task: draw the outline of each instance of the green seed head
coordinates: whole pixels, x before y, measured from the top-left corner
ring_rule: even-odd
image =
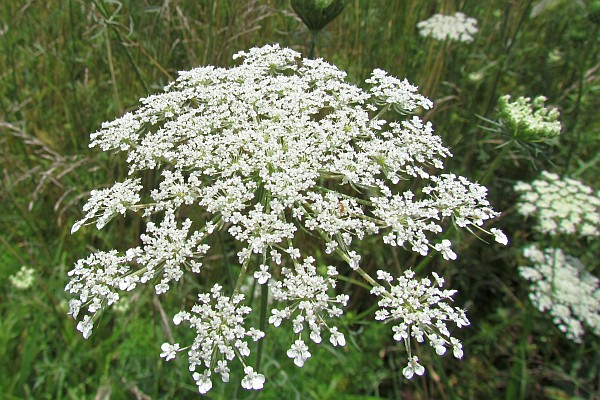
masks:
[[[321,30],[341,13],[345,5],[345,0],[292,0],[291,3],[292,7],[296,13],[302,20],[309,29],[317,31]]]

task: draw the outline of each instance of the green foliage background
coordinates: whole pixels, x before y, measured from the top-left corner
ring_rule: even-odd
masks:
[[[532,180],[544,169],[576,178],[599,188],[600,132],[599,32],[600,6],[597,1],[347,0],[344,11],[319,34],[315,54],[349,72],[349,80],[360,84],[375,67],[412,82],[437,105],[422,117],[431,121],[454,155],[448,168],[476,180],[495,168],[486,181],[494,207],[504,213],[496,224],[504,229],[511,241],[509,248],[488,245],[468,236],[452,237],[460,260],[449,264],[435,255],[423,259],[369,240],[361,244],[371,269],[411,267],[421,272],[438,271],[458,293],[455,304],[468,309],[471,326],[456,333],[465,343],[465,359],[439,358],[424,347],[419,355],[428,371],[423,378],[406,381],[401,374],[406,355],[386,327],[372,322],[374,299],[364,290],[357,289],[344,323],[350,342],[344,350],[318,345],[304,368],[298,370],[284,354],[291,337],[271,331],[263,362],[267,385],[259,394],[242,391],[233,375],[231,385],[216,384],[209,398],[324,399],[587,399],[600,398],[600,342],[589,333],[581,346],[567,341],[546,315],[539,314],[529,303],[526,284],[518,277],[519,249],[534,238],[527,222],[515,213],[514,180]],[[0,3],[0,163],[2,171],[0,234],[0,398],[13,399],[171,399],[200,398],[183,359],[168,364],[158,357],[160,344],[172,333],[167,320],[198,287],[187,287],[160,299],[148,291],[136,291],[129,300],[129,310],[107,313],[90,339],[84,341],[67,313],[65,286],[72,263],[95,249],[126,248],[139,238],[140,221],[118,219],[100,233],[87,229],[71,237],[69,230],[90,190],[125,177],[123,159],[88,149],[89,133],[136,106],[139,98],[158,91],[180,71],[201,65],[231,66],[231,56],[239,50],[276,42],[306,53],[312,36],[292,10],[288,0],[50,0],[46,1],[16,0]],[[558,143],[529,152],[509,152],[496,162],[501,142],[482,128],[483,118],[494,119],[497,98],[506,93],[516,96],[544,95],[561,110],[563,131]],[[472,44],[442,43],[418,36],[415,24],[437,12],[451,14],[458,10],[478,19],[480,30]],[[563,243],[596,275],[600,273],[598,240]],[[224,237],[210,279],[226,275],[234,268],[235,250]],[[21,292],[7,281],[23,265],[36,269],[36,284]]]

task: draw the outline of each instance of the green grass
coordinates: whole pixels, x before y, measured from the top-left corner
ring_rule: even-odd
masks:
[[[375,67],[417,84],[437,105],[424,115],[456,156],[447,163],[457,172],[478,180],[500,154],[499,141],[484,132],[481,117],[495,119],[496,100],[503,94],[534,96],[541,94],[560,109],[563,131],[558,145],[541,148],[543,158],[512,151],[505,154],[487,183],[494,207],[505,212],[498,224],[510,235],[511,247],[488,246],[468,237],[452,237],[461,259],[451,264],[433,256],[425,260],[371,241],[361,244],[369,269],[407,265],[440,272],[458,292],[456,304],[467,308],[473,325],[459,333],[465,344],[465,359],[457,361],[422,350],[419,356],[429,368],[424,378],[408,381],[401,377],[406,355],[391,338],[389,327],[373,323],[360,324],[353,316],[368,309],[374,301],[366,292],[357,291],[345,321],[351,340],[346,349],[333,351],[327,344],[319,347],[304,368],[298,370],[284,354],[290,339],[282,329],[273,342],[265,344],[263,364],[268,386],[255,398],[340,399],[404,398],[409,399],[600,399],[600,341],[589,333],[581,346],[567,341],[549,319],[529,305],[526,283],[518,277],[519,249],[534,238],[530,228],[514,210],[515,196],[511,189],[514,180],[530,180],[545,169],[575,177],[598,189],[600,136],[599,25],[590,21],[590,2],[557,1],[532,19],[531,10],[539,1],[400,1],[348,0],[345,11],[320,34],[316,54],[346,70],[352,82],[362,82]],[[101,233],[85,230],[72,237],[68,232],[90,190],[126,176],[123,159],[88,149],[90,132],[136,106],[140,98],[159,91],[182,70],[201,65],[229,66],[236,51],[275,42],[305,52],[311,37],[285,0],[254,1],[51,0],[46,2],[15,0],[0,4],[0,161],[2,174],[0,242],[0,397],[11,399],[183,399],[200,397],[183,361],[165,362],[157,356],[168,334],[161,317],[162,306],[170,316],[189,293],[182,290],[158,303],[152,292],[133,292],[128,312],[107,312],[93,336],[84,341],[67,315],[66,274],[75,261],[94,249],[124,248],[132,244],[142,228],[140,222],[115,221]],[[417,34],[415,24],[436,12],[452,13],[459,9],[478,19],[480,31],[472,44],[438,44]],[[597,241],[571,241],[568,246],[596,276],[600,273],[597,257],[600,247]],[[23,265],[36,269],[37,285],[23,292],[12,287],[7,279]],[[217,280],[233,259],[231,243],[224,238],[209,275]],[[209,398],[254,398],[236,384],[216,385]]]

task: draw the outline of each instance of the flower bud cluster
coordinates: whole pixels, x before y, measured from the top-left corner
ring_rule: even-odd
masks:
[[[543,96],[536,97],[532,100],[528,97],[519,97],[515,100],[511,101],[511,95],[505,95],[499,98],[498,103],[499,110],[498,114],[501,121],[508,131],[510,136],[515,139],[519,139],[530,142],[538,142],[547,140],[560,135],[561,129],[561,124],[558,120],[560,113],[556,108],[546,107],[544,104],[547,99]]]
[[[474,40],[473,35],[478,32],[477,19],[470,17],[461,12],[456,12],[455,15],[435,14],[429,18],[417,23],[417,27],[421,36],[426,37],[430,37],[441,42],[447,40],[469,43]]]

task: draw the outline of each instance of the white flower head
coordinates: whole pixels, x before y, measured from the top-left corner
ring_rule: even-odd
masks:
[[[453,252],[450,246],[451,246],[451,242],[449,240],[445,239],[440,243],[435,245],[435,249],[441,253],[444,259],[449,260],[455,260],[457,257],[456,253]]]
[[[308,326],[309,336],[315,343],[321,343],[321,333],[323,329],[329,330],[331,344],[342,346],[346,343],[343,334],[335,327],[331,327],[326,321],[332,318],[341,316],[343,312],[342,307],[346,307],[349,297],[345,295],[330,296],[329,292],[335,287],[336,282],[332,275],[322,276],[318,274],[317,268],[313,265],[315,261],[313,257],[307,257],[303,263],[297,263],[295,271],[286,268],[282,269],[283,281],[272,281],[270,285],[274,300],[284,303],[295,304],[296,312],[292,313],[289,306],[281,310],[273,309],[268,322],[278,327],[284,319],[288,319],[295,315],[293,319],[293,326],[294,332],[300,334]],[[333,267],[330,266],[329,271],[332,272]]]
[[[532,216],[536,218],[535,231],[553,236],[563,234],[584,237],[595,237],[600,236],[600,192],[595,193],[592,189],[581,182],[567,177],[561,178],[557,175],[543,170],[539,178],[528,184],[521,182],[517,182],[514,187],[515,191],[521,195],[517,204],[519,213],[525,216]]]
[[[140,179],[128,179],[123,182],[117,182],[111,188],[99,190],[92,190],[90,198],[83,208],[83,212],[87,212],[84,218],[76,222],[71,229],[72,234],[79,230],[88,220],[95,219],[97,229],[102,229],[115,215],[119,214],[124,215],[127,209],[138,203],[140,200],[139,192],[142,188]]]
[[[417,356],[413,356],[409,358],[408,364],[403,370],[403,375],[408,379],[412,379],[415,373],[416,374],[420,376],[424,375],[425,369],[418,361],[420,361],[419,360]]]
[[[254,371],[253,367],[249,366],[244,368],[245,376],[242,380],[241,384],[244,389],[253,390],[258,390],[262,389],[265,381],[265,376]]]
[[[386,272],[381,272],[380,276],[389,278],[384,280],[384,286],[379,290],[373,289],[372,293],[380,297],[379,303],[380,309],[376,313],[376,320],[392,323],[393,339],[405,343],[409,357],[409,365],[402,371],[408,380],[415,374],[422,375],[425,369],[418,364],[418,358],[411,356],[411,338],[420,343],[426,340],[439,356],[445,354],[447,346],[452,346],[455,358],[462,358],[462,346],[458,339],[451,336],[447,323],[454,322],[458,328],[470,324],[463,310],[449,305],[446,301],[451,301],[456,290],[442,290],[434,285],[441,287],[444,280],[435,274],[435,284],[427,278],[419,280],[413,278],[413,271],[407,270],[404,275],[398,278],[395,285]]]
[[[323,240],[325,253],[339,256],[355,272],[363,275],[362,258],[352,244],[369,236],[383,235],[383,242],[425,255],[433,248],[450,260],[457,257],[449,243],[438,237],[449,223],[470,230],[497,216],[487,200],[486,188],[453,173],[442,173],[445,158],[452,156],[430,124],[412,113],[434,105],[412,85],[377,68],[366,82],[369,90],[346,81],[346,73],[323,60],[301,59],[301,54],[275,44],[236,53],[239,64],[230,68],[202,67],[183,72],[161,92],[141,99],[139,108],[105,124],[91,136],[91,147],[124,153],[130,176],[109,188],[94,191],[84,208],[85,217],[74,225],[73,231],[93,221],[99,229],[115,216],[138,211],[145,220],[146,230],[140,237],[141,246],[123,252],[100,251],[76,263],[66,290],[77,297],[69,301],[69,313],[76,318],[80,311],[87,312],[78,329],[88,338],[96,312],[119,301],[119,291],[130,291],[151,282],[157,294],[165,294],[187,274],[203,273],[202,262],[210,249],[205,242],[210,235],[227,234],[235,242],[242,273],[260,285],[268,285],[273,301],[281,304],[270,309],[269,324],[280,326],[289,319],[298,339],[289,351],[296,364],[303,364],[311,354],[305,342],[321,343],[328,332],[331,345],[344,346],[347,338],[329,321],[341,315],[350,298],[335,287],[339,272],[334,266],[315,266],[316,261],[301,244],[306,233]],[[265,334],[242,324],[250,309],[242,304],[238,289],[228,297],[217,284],[210,292],[198,296],[198,304],[173,316],[173,324],[187,323],[198,335],[188,350],[189,366],[201,394],[211,390],[213,373],[220,374],[223,381],[229,381],[229,361],[239,356],[243,361],[250,352],[247,340],[259,340]],[[264,380],[252,370],[246,370],[243,386],[257,390]],[[165,346],[161,353],[166,360],[182,350]],[[413,191],[394,192],[402,181],[409,181]],[[156,184],[144,178],[150,169],[159,178]],[[389,122],[379,117],[396,111],[401,113]],[[414,324],[410,334],[419,338],[418,327]],[[440,324],[441,337],[448,338]],[[463,325],[467,319],[456,317]]]
[[[268,271],[268,266],[266,265],[260,265],[260,270],[255,272],[254,274],[254,278],[256,278],[259,284],[262,285],[266,283],[268,283],[267,282],[271,276],[271,275]]]
[[[508,244],[508,238],[504,232],[499,229],[495,228],[490,228],[490,232],[494,235],[495,241],[501,244],[506,245]]]
[[[473,35],[478,32],[477,22],[476,18],[468,17],[462,12],[457,12],[453,15],[435,14],[428,19],[418,22],[417,27],[421,36],[426,37],[430,37],[436,40],[443,41],[448,40],[469,43],[473,41]]]
[[[311,353],[309,352],[307,347],[303,340],[298,339],[293,343],[291,347],[287,352],[288,357],[294,359],[294,363],[299,367],[303,366],[307,359],[311,357]]]
[[[569,340],[580,343],[585,332],[584,325],[588,326],[595,335],[600,335],[600,280],[588,272],[579,260],[564,253],[561,249],[551,248],[540,250],[535,245],[524,248],[523,255],[530,260],[532,264],[518,268],[521,276],[530,281],[530,299],[534,306],[542,312],[549,313],[553,321]]]
[[[89,338],[92,332],[93,326],[93,322],[90,316],[86,315],[77,325],[77,330],[80,331],[85,339]]]
[[[35,280],[35,270],[26,266],[22,266],[16,274],[9,276],[9,281],[13,287],[19,290],[25,290],[29,288],[34,284]]]
[[[212,382],[210,378],[210,370],[206,370],[205,372],[201,374],[196,372],[193,373],[193,378],[196,383],[198,387],[199,393],[204,394],[208,392],[212,387],[213,386]]]
[[[246,357],[250,355],[247,338],[256,341],[265,336],[263,332],[253,328],[247,329],[243,326],[245,316],[251,311],[249,307],[242,305],[244,295],[237,295],[230,298],[221,294],[222,287],[217,284],[207,293],[198,295],[198,302],[191,308],[191,313],[183,311],[175,315],[179,321],[186,321],[196,333],[194,341],[188,350],[189,370],[194,372],[199,367],[204,369],[203,374],[195,373],[193,375],[201,393],[206,393],[212,386],[210,379],[212,372],[220,374],[224,382],[229,381],[229,373],[228,362],[237,357],[241,358],[243,365]],[[246,371],[246,377],[242,384],[243,388],[256,389],[262,388],[261,378],[264,383],[264,376]],[[167,358],[177,350],[165,343],[164,352]]]
[[[179,345],[180,344],[176,343],[172,345],[168,343],[163,343],[161,346],[161,350],[163,351],[160,355],[161,358],[165,358],[165,362],[175,358],[177,353],[179,349]]]

